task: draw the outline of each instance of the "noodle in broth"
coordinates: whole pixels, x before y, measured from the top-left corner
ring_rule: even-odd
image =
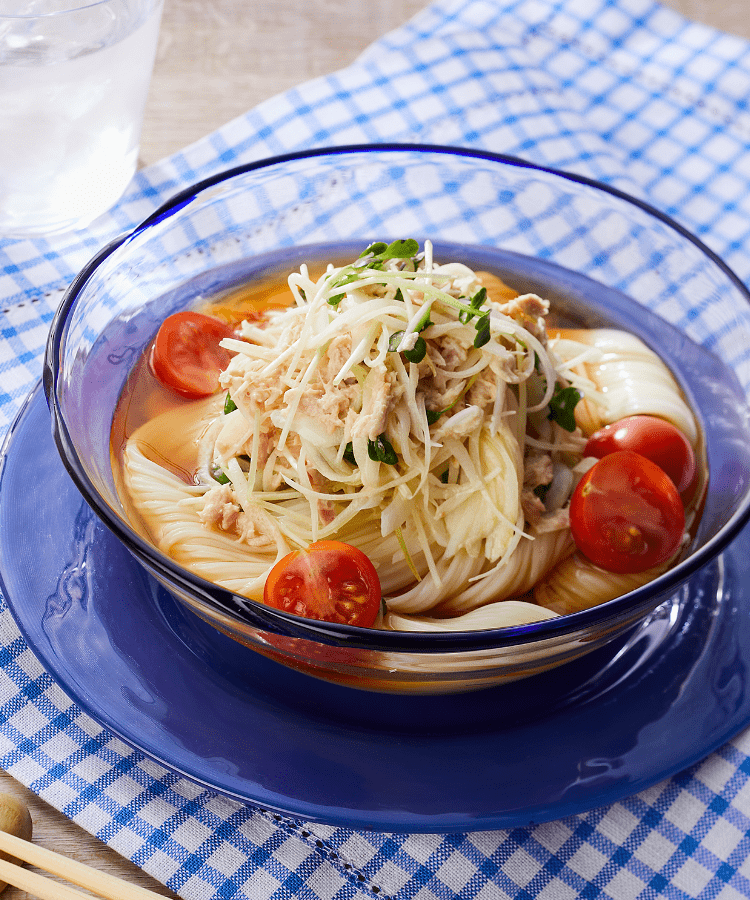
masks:
[[[674,423],[698,449],[700,437],[694,416],[666,365],[635,336],[615,329],[565,329],[548,327],[549,302],[533,293],[517,295],[494,274],[474,271],[463,263],[434,261],[429,241],[421,253],[412,241],[373,245],[357,260],[313,275],[305,264],[283,284],[248,286],[241,299],[222,297],[204,310],[237,323],[237,335],[221,342],[232,358],[220,377],[220,392],[200,400],[183,400],[156,382],[145,357],[133,373],[116,414],[113,441],[128,507],[155,546],[195,573],[243,597],[261,602],[268,570],[290,551],[323,539],[341,540],[363,551],[376,567],[384,594],[384,612],[378,627],[406,630],[457,630],[522,624],[601,603],[649,581],[674,561],[632,575],[603,572],[575,550],[567,512],[574,486],[593,461],[582,456],[588,435],[603,424],[634,414],[656,415]],[[699,505],[697,498],[687,510],[689,525]]]

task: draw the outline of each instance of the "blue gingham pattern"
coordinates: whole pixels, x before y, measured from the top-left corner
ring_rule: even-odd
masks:
[[[181,186],[235,164],[306,147],[383,140],[464,145],[507,153],[597,178],[650,201],[696,233],[750,282],[750,46],[744,41],[690,22],[648,0],[437,0],[411,22],[376,43],[352,67],[275,97],[175,156],[139,173],[117,207],[87,230],[44,240],[0,241],[0,431],[4,432],[39,375],[47,329],[62,291],[78,269],[106,240],[137,223]],[[613,806],[535,827],[479,833],[439,835],[365,833],[295,821],[214,795],[151,762],[94,723],[66,698],[30,653],[4,606],[0,607],[0,765],[55,807],[187,898],[332,898],[391,897],[395,900],[465,898],[615,898],[737,898],[750,896],[750,733],[742,734],[693,769]]]

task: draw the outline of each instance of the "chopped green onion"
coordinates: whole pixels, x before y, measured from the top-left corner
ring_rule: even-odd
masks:
[[[415,331],[420,332],[424,330],[429,326],[433,324],[430,319],[431,307],[427,307],[417,322],[414,329]]]
[[[395,534],[399,545],[409,568],[417,582],[421,582],[421,577],[416,568],[409,552],[400,525],[395,530]]]
[[[230,479],[228,477],[221,468],[219,465],[213,464],[210,469],[210,474],[213,479],[220,484],[226,484],[230,483]]]
[[[396,352],[404,334],[404,330],[400,330],[393,333],[390,338],[389,343],[389,352]]]
[[[223,409],[224,414],[228,414],[236,410],[237,407],[230,395],[228,391],[227,393]]]
[[[346,446],[343,455],[343,459],[352,465],[357,465],[356,460],[354,454],[353,447],[353,443],[349,442]]]

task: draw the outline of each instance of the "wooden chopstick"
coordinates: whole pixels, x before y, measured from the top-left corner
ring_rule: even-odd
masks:
[[[0,850],[11,856],[86,889],[108,900],[164,900],[159,895],[143,887],[126,882],[115,876],[101,871],[0,830]],[[31,872],[11,862],[0,859],[0,879],[43,900],[86,900],[87,896],[69,885],[61,884],[37,873]]]
[[[91,895],[82,892],[68,885],[60,883],[14,864],[0,859],[0,880],[42,900],[92,900]]]

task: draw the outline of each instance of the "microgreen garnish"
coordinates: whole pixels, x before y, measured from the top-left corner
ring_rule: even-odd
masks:
[[[486,288],[481,287],[473,297],[469,301],[469,309],[465,308],[459,311],[459,321],[464,324],[467,324],[477,314],[480,307],[484,302],[486,298]]]
[[[427,349],[427,345],[425,340],[420,334],[417,338],[413,348],[402,351],[402,355],[410,362],[417,363],[421,362],[425,357]],[[403,329],[392,334],[389,341],[389,352],[396,352],[404,334]]]
[[[404,350],[403,355],[408,361],[416,364],[422,361],[425,357],[427,349],[427,345],[424,337],[418,336],[414,346],[411,350]]]
[[[374,242],[364,249],[359,255],[358,259],[362,260],[369,256],[377,257],[378,256],[387,250],[388,245],[384,242]]]
[[[555,421],[566,431],[573,432],[576,427],[574,409],[582,397],[581,393],[573,386],[562,387],[556,384],[554,393],[549,403],[548,419]]]
[[[473,344],[475,348],[480,348],[489,342],[491,336],[489,312],[486,312],[478,318],[475,324],[475,329],[477,333]]]
[[[403,356],[410,362],[417,363],[421,362],[425,357],[427,349],[426,341],[420,336],[418,336],[412,349],[402,351]],[[429,326],[433,324],[430,318],[430,306],[423,311],[412,332],[420,332],[424,330]],[[404,335],[404,330],[399,330],[391,335],[389,342],[389,352],[396,352],[401,341]]]
[[[411,239],[393,241],[390,245],[383,242],[376,242],[368,246],[360,255],[356,263],[343,268],[331,285],[332,289],[343,288],[359,280],[361,276],[360,270],[365,267],[371,269],[383,269],[385,261],[393,259],[404,259],[414,257],[419,251],[418,241]],[[328,298],[328,304],[335,307],[339,304],[345,295],[345,292],[335,294]]]
[[[358,273],[352,272],[350,267],[347,267],[332,284],[332,287],[337,288],[344,287],[355,282],[359,279]],[[337,306],[344,297],[346,295],[342,292],[328,298],[327,303],[332,306]]]
[[[230,395],[228,391],[227,393],[224,404],[223,410],[224,414],[228,414],[232,412],[237,409],[237,407]]]
[[[372,257],[372,260],[380,262],[391,259],[404,259],[414,257],[419,251],[419,245],[417,241],[413,239],[401,239],[393,241],[390,245],[383,242],[375,242],[365,249],[360,255],[359,259],[363,259],[367,258],[368,266],[372,267],[372,263],[369,258]]]
[[[377,439],[368,441],[368,455],[371,460],[383,463],[389,465],[396,465],[398,461],[398,457],[393,447],[384,434],[381,434]]]

